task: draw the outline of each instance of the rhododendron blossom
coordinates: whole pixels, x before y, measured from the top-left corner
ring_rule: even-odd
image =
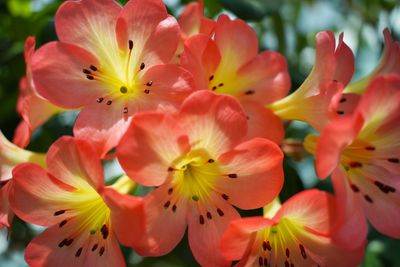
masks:
[[[114,188],[104,186],[103,173],[100,158],[96,157],[96,151],[89,143],[69,137],[62,137],[51,146],[47,154],[47,171],[39,166],[31,163],[27,163],[20,165],[13,170],[13,178],[10,196],[10,203],[15,213],[25,221],[43,226],[48,227],[44,232],[33,239],[26,249],[25,258],[30,266],[126,266],[120,250],[117,239],[131,245],[141,238],[144,228],[143,205],[141,199],[119,193]]]
[[[168,15],[165,7],[161,0],[131,0],[122,8],[112,0],[83,0],[81,1],[67,1],[58,9],[55,19],[56,30],[60,41],[46,44],[35,53],[32,60],[32,69],[34,81],[39,93],[54,104],[66,108],[83,108],[74,127],[74,134],[81,138],[86,138],[95,144],[100,154],[104,155],[117,144],[130,122],[133,114],[139,111],[157,109],[170,109],[179,104],[191,91],[191,75],[183,69],[173,64],[167,64],[172,60],[180,40],[180,33],[177,21]]]
[[[285,59],[279,54],[273,51],[264,51],[258,55],[258,41],[255,31],[243,21],[238,19],[232,21],[227,15],[221,15],[216,23],[214,39],[207,35],[202,34],[196,35],[186,40],[184,51],[181,57],[181,65],[193,74],[197,90],[210,90],[220,94],[226,94],[234,96],[238,99],[244,109],[249,122],[249,137],[265,137],[278,143],[282,141],[284,133],[281,125],[281,121],[263,106],[286,96],[290,87],[290,80]]]
[[[278,207],[266,207],[264,217],[253,217],[240,219],[232,222],[226,231],[221,242],[221,250],[228,259],[235,260],[240,260],[239,266],[266,266],[288,267],[292,266],[301,267],[319,266],[330,267],[342,266],[353,267],[358,265],[362,260],[365,243],[355,250],[346,250],[337,245],[334,239],[335,235],[335,203],[333,195],[317,190],[309,190],[300,193],[287,200],[282,206],[278,203]]]
[[[365,225],[365,216],[376,229],[386,235],[398,238],[400,237],[400,192],[399,178],[400,170],[400,116],[400,76],[379,76],[371,82],[353,114],[333,121],[323,130],[319,138],[315,136],[309,136],[306,141],[306,146],[308,150],[316,154],[316,169],[319,176],[323,178],[333,173],[333,181],[341,206],[345,210],[343,214],[357,219],[359,227],[358,231],[350,235],[363,235],[367,230]]]
[[[25,42],[25,52],[24,52],[26,67],[26,76],[20,80],[20,88],[19,97],[17,103],[17,110],[22,118],[22,120],[16,129],[15,134],[12,142],[21,147],[26,147],[29,143],[33,132],[36,129],[48,120],[52,116],[64,110],[52,104],[39,95],[36,90],[32,78],[31,63],[35,47],[35,37],[28,37]]]
[[[228,262],[218,252],[219,239],[228,223],[240,215],[231,205],[244,209],[252,209],[261,207],[273,200],[281,189],[283,180],[282,165],[282,153],[273,142],[259,138],[245,141],[247,123],[246,118],[239,104],[230,96],[217,95],[208,91],[201,91],[193,94],[184,101],[178,113],[174,114],[152,113],[138,114],[117,149],[117,154],[122,166],[130,177],[140,184],[159,187],[145,196],[145,206],[148,230],[147,235],[139,252],[145,255],[163,255],[172,250],[182,238],[188,224],[189,244],[196,260],[203,266],[227,266]]]
[[[340,35],[338,45],[335,49],[335,39],[333,33],[329,31],[318,32],[316,39],[316,62],[310,74],[299,88],[292,94],[270,105],[269,108],[282,119],[291,120],[298,120],[307,122],[317,130],[320,130],[333,118],[343,113],[337,107],[343,89],[351,80],[354,70],[354,57],[352,52],[348,46],[343,42],[343,34]]]

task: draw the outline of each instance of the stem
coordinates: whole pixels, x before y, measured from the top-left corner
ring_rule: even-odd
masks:
[[[123,175],[116,181],[110,187],[122,194],[126,194],[130,192],[135,189],[136,185],[136,183],[126,175]]]
[[[272,202],[265,206],[264,206],[263,210],[263,214],[265,218],[273,218],[278,211],[281,207],[282,206],[280,201],[279,197],[276,197]]]

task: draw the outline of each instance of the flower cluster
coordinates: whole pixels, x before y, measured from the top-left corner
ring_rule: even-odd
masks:
[[[274,51],[259,52],[257,34],[246,22],[222,14],[215,20],[203,17],[203,1],[187,5],[178,19],[170,16],[161,0],[130,0],[123,8],[113,0],[67,0],[59,8],[54,19],[58,40],[45,44],[35,51],[35,37],[28,37],[25,44],[26,76],[21,79],[17,110],[22,118],[11,143],[0,133],[0,227],[10,228],[14,215],[29,223],[47,227],[26,246],[25,259],[30,266],[126,266],[119,245],[130,247],[141,256],[160,256],[171,252],[182,239],[187,229],[190,248],[196,261],[203,266],[231,266],[232,261],[239,261],[238,266],[310,267],[358,266],[364,257],[368,222],[382,234],[400,239],[400,44],[392,39],[389,30],[384,30],[385,48],[380,64],[369,76],[350,84],[355,67],[353,54],[340,35],[337,46],[333,32],[325,31],[316,34],[316,62],[310,74],[299,88],[288,96],[291,85],[285,57]],[[281,205],[278,196],[285,182],[283,169],[285,121],[300,120],[311,125],[320,134],[306,136],[304,147],[315,156],[317,173],[321,180],[331,175],[335,194],[313,189],[300,192]],[[33,132],[55,114],[71,110],[80,111],[70,136],[64,136],[54,142],[45,155],[26,150]],[[105,182],[102,161],[115,158],[125,172],[113,185]],[[263,216],[242,218],[238,210],[252,210],[263,208]],[[132,193],[137,184],[151,188],[145,196],[136,196]]]

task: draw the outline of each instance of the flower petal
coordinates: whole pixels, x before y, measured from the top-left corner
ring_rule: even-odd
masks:
[[[262,207],[273,200],[279,193],[283,185],[283,171],[282,166],[283,154],[277,145],[265,139],[258,138],[254,138],[235,147],[234,149],[223,154],[217,160],[226,166],[222,167],[224,173],[233,173],[237,175],[237,178],[221,178],[216,186],[220,192],[225,193],[229,198],[229,202],[242,209],[253,209]]]
[[[135,248],[142,238],[142,237],[145,232],[145,219],[144,208],[142,199],[133,196],[121,194],[111,188],[105,187],[102,193],[102,196],[105,202],[111,211],[111,224],[119,241],[123,244]]]
[[[146,186],[158,186],[164,183],[169,175],[168,169],[178,157],[189,151],[190,147],[188,137],[186,131],[174,117],[170,115],[159,113],[143,113],[137,115],[117,149],[118,158],[122,166],[129,176],[137,182]]]
[[[46,266],[59,266],[63,267],[74,266],[80,267],[93,266],[105,267],[110,266],[121,267],[125,266],[124,259],[117,241],[112,231],[106,241],[105,249],[102,255],[99,254],[99,249],[93,252],[92,248],[96,240],[86,243],[85,246],[81,247],[82,243],[75,239],[71,244],[67,246],[59,247],[60,242],[74,233],[79,226],[71,222],[63,227],[61,232],[57,224],[47,229],[42,233],[34,238],[27,247],[25,253],[25,259],[29,265],[33,267]]]
[[[258,103],[250,101],[241,101],[241,104],[247,117],[248,121],[248,138],[260,137],[268,139],[278,144],[282,142],[284,138],[284,130],[282,122],[273,112]]]
[[[160,256],[169,253],[180,241],[183,237],[186,229],[187,223],[186,218],[187,206],[187,202],[179,199],[167,206],[166,203],[171,200],[168,194],[169,184],[160,187],[149,193],[144,199],[147,229],[145,238],[140,246],[136,248],[137,253],[144,256]]]
[[[100,158],[96,154],[95,148],[89,143],[83,140],[66,136],[59,139],[49,148],[46,159],[49,173],[54,176],[59,180],[64,183],[77,188],[85,188],[89,183],[94,189],[99,189],[104,186],[103,171]]]
[[[204,214],[200,214],[196,207],[189,210],[188,217],[188,232],[189,244],[194,257],[201,266],[230,266],[230,262],[222,255],[219,249],[222,235],[231,221],[240,218],[239,214],[229,203],[225,201],[218,195],[214,195],[213,199],[211,200],[213,205],[219,209],[222,213],[215,210],[210,210],[213,219],[205,218],[202,225],[201,218],[199,221],[200,216],[205,216]]]
[[[103,158],[112,148],[116,147],[123,135],[124,135],[132,120],[132,116],[127,117],[124,113],[124,104],[118,100],[109,105],[101,104],[96,103],[85,108],[81,111],[74,126],[74,135],[79,138],[89,140],[95,146],[97,153]]]
[[[183,126],[188,132],[189,138],[194,148],[205,148],[209,149],[210,156],[216,158],[223,153],[227,151],[242,140],[247,133],[247,123],[245,115],[239,103],[233,97],[215,94],[206,90],[202,90],[191,95],[183,102],[178,115],[183,122]]]
[[[0,206],[0,229],[1,231],[4,226],[10,229],[12,220],[13,220],[14,214],[10,206],[9,201],[9,193],[11,189],[12,185],[12,180],[10,180],[4,185],[0,188],[0,201],[1,199]]]
[[[39,94],[55,105],[66,108],[77,108],[90,103],[95,103],[96,99],[101,96],[108,89],[105,83],[94,80],[89,80],[83,72],[83,69],[91,65],[98,65],[98,59],[87,51],[77,46],[59,42],[51,42],[38,49],[35,53],[32,60],[32,70],[36,88]]]
[[[205,18],[203,14],[204,12],[204,0],[199,0],[198,3],[194,2],[188,4],[184,9],[180,15],[178,19],[179,24],[182,32],[183,38],[185,39],[191,36],[199,33],[203,33],[207,35],[211,35],[213,31],[215,26],[215,22],[211,19]]]
[[[80,1],[65,1],[58,10],[55,17],[56,31],[60,41],[76,45],[87,50],[98,57],[102,55],[109,60],[117,55],[118,49],[116,39],[115,29],[118,16],[122,8],[113,0],[84,0]]]

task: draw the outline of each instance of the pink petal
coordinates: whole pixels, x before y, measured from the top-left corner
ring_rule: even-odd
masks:
[[[248,138],[260,137],[268,139],[278,144],[282,142],[284,138],[284,130],[282,122],[275,114],[268,109],[258,103],[250,101],[241,101],[241,104],[244,109],[248,122]]]
[[[64,183],[77,188],[81,187],[82,183],[88,183],[96,189],[100,189],[104,185],[103,176],[103,171],[100,158],[97,156],[95,148],[92,145],[85,141],[67,136],[60,138],[49,148],[46,159],[49,173],[54,176],[59,180]]]
[[[336,63],[334,78],[335,80],[339,81],[345,86],[349,83],[352,78],[355,68],[355,62],[354,56],[351,50],[343,40],[343,33],[341,33],[339,37],[339,42],[335,52],[335,65]]]
[[[56,13],[55,22],[56,31],[60,41],[67,43],[73,44],[85,49],[95,55],[98,56],[105,53],[114,53],[119,50],[116,41],[115,29],[118,16],[122,8],[113,0],[84,0],[82,1],[67,1],[63,3]]]
[[[122,166],[129,176],[139,183],[148,186],[158,186],[164,183],[169,175],[168,168],[172,166],[173,162],[182,155],[189,151],[190,147],[188,137],[186,131],[176,119],[172,116],[160,113],[143,113],[136,116],[131,126],[117,148],[117,152],[118,158]]]
[[[1,231],[4,226],[10,229],[14,214],[10,206],[9,201],[9,193],[12,187],[12,180],[8,182],[0,188],[0,201],[1,199],[0,206],[0,229]]]
[[[38,93],[55,105],[66,108],[76,108],[95,102],[97,98],[102,96],[103,93],[109,90],[104,82],[93,80],[89,80],[83,72],[83,69],[87,68],[91,65],[98,65],[98,60],[91,54],[85,50],[74,45],[57,42],[52,42],[45,45],[36,51],[32,60],[32,69],[34,80]]]
[[[212,202],[212,206],[209,211],[211,215],[211,219],[194,207],[188,213],[188,232],[189,244],[194,257],[201,266],[230,266],[230,262],[222,255],[219,249],[222,235],[231,221],[240,218],[239,214],[229,203],[225,201],[218,195],[214,195]],[[203,220],[199,217],[203,215]]]
[[[98,154],[103,158],[112,148],[116,147],[123,135],[124,135],[132,120],[132,116],[127,116],[124,112],[124,104],[119,101],[115,101],[110,105],[103,103],[97,103],[87,107],[81,111],[74,126],[74,134],[76,137],[90,141],[96,149]]]
[[[227,63],[230,68],[238,68],[256,56],[258,51],[258,40],[255,31],[245,22],[239,19],[232,20],[226,15],[222,15],[218,18],[215,30],[215,41],[221,52],[222,59],[221,64],[225,66]]]
[[[13,141],[14,144],[22,148],[25,148],[29,143],[31,138],[32,132],[27,122],[22,120],[18,125],[16,129],[15,130],[14,136],[12,141]]]
[[[222,237],[221,244],[221,250],[223,254],[227,259],[232,260],[241,260],[242,263],[247,261],[246,257],[249,257],[249,253],[252,245],[252,242],[255,238],[254,234],[258,231],[273,224],[273,221],[262,217],[249,217],[236,220],[231,222]]]
[[[264,51],[253,58],[240,67],[237,72],[238,78],[239,80],[243,80],[243,83],[248,85],[237,89],[240,91],[240,97],[244,99],[250,99],[265,105],[285,97],[289,91],[291,84],[286,61],[284,57],[278,53],[271,51]]]
[[[358,134],[363,124],[363,118],[358,114],[354,114],[354,116],[336,119],[326,126],[322,132],[317,144],[316,157],[316,170],[319,177],[324,178],[331,174],[338,165],[342,151],[349,145],[351,144]]]
[[[123,244],[135,248],[137,244],[141,241],[142,237],[145,232],[145,219],[144,208],[142,199],[133,196],[121,194],[111,188],[105,187],[102,193],[103,199],[111,211],[111,223],[114,231],[119,241]]]
[[[71,192],[75,189],[47,173],[43,168],[31,163],[24,163],[13,169],[13,182],[12,189],[10,193],[10,204],[14,212],[21,218],[27,222],[44,226],[48,226],[60,223],[62,219],[54,215],[56,211],[65,210],[66,206],[65,201],[72,196]]]
[[[277,145],[265,139],[258,138],[254,138],[235,147],[234,149],[223,154],[217,160],[223,164],[222,171],[229,174],[235,173],[238,178],[221,178],[217,186],[218,190],[228,195],[230,203],[242,209],[253,209],[262,207],[273,200],[279,193],[283,185],[283,171],[282,166],[283,154]]]
[[[110,266],[121,267],[125,266],[125,262],[118,243],[115,238],[114,233],[110,233],[106,241],[104,253],[100,256],[99,253],[99,249],[92,251],[92,248],[96,242],[96,238],[92,238],[88,243],[82,243],[84,236],[79,236],[68,246],[58,247],[61,241],[73,235],[80,225],[69,223],[71,224],[67,224],[60,230],[58,224],[47,229],[42,233],[34,238],[27,247],[25,253],[25,259],[29,265],[33,267],[48,266],[57,266],[64,267],[75,266],[80,267],[93,266],[106,267]],[[80,256],[76,256],[78,252],[81,248]]]
[[[227,151],[240,142],[244,138],[247,133],[247,123],[245,115],[239,103],[233,97],[215,94],[209,91],[202,90],[191,95],[184,101],[178,115],[183,122],[183,126],[188,132],[190,141],[195,143],[195,147],[204,148],[206,146],[211,157],[216,158],[223,153]]]
[[[203,14],[204,12],[204,5],[203,0],[199,0],[198,4],[194,2],[188,4],[184,9],[180,15],[178,20],[182,33],[184,39],[199,33],[203,33],[207,35],[211,35],[213,31],[215,26],[215,22],[211,19],[205,18]]]
[[[159,256],[167,254],[173,250],[183,237],[186,229],[187,223],[186,219],[187,205],[186,201],[179,199],[171,200],[168,192],[170,184],[161,186],[144,197],[144,200],[147,229],[145,238],[140,246],[136,248],[137,253],[144,256]]]
[[[357,94],[349,93],[344,93],[341,97],[338,104],[336,113],[343,115],[347,115],[352,114],[355,110],[360,100],[361,96]]]

